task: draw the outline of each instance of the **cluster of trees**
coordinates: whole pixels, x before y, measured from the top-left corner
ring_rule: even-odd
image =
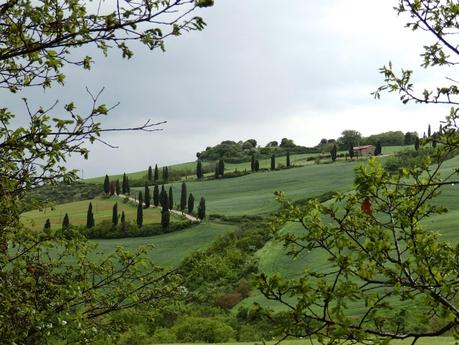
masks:
[[[254,139],[249,139],[245,141],[236,142],[231,140],[226,140],[213,147],[207,147],[204,151],[197,153],[198,159],[204,161],[217,161],[221,159],[230,163],[238,163],[248,161],[250,161],[254,154],[262,158],[268,158],[274,155],[279,156],[284,155],[289,151],[292,153],[311,153],[318,152],[316,148],[309,148],[302,146],[296,145],[292,139],[284,138],[280,142],[274,141],[269,142],[265,147],[257,146],[257,141]]]

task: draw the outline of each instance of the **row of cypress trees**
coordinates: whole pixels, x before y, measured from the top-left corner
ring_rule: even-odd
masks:
[[[154,171],[151,166],[149,166],[147,175],[148,181],[156,183],[160,180],[159,175],[159,170],[157,164],[155,164],[155,166]],[[162,180],[163,182],[167,182],[169,179],[169,174],[168,167],[166,166],[162,168]]]

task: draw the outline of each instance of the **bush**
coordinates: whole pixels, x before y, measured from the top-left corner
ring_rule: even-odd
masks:
[[[218,319],[214,318],[191,317],[187,317],[178,322],[173,328],[178,342],[194,342],[217,343],[227,342],[236,338],[236,333],[233,328],[227,325]]]
[[[153,343],[161,344],[172,343],[176,343],[177,341],[176,335],[174,329],[161,328],[156,331],[151,339],[152,344]]]
[[[196,224],[188,220],[169,224],[168,228],[164,228],[159,224],[145,224],[140,228],[135,224],[131,222],[126,222],[126,226],[123,232],[122,223],[114,227],[110,220],[104,220],[89,230],[85,226],[74,227],[89,239],[113,239],[118,238],[141,237],[146,237],[184,230],[196,225]]]
[[[229,293],[219,296],[216,300],[216,305],[224,309],[230,309],[237,304],[242,300],[242,294],[239,292],[231,292],[233,293]]]

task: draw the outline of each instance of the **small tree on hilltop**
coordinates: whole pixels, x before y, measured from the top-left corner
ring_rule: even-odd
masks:
[[[349,145],[348,152],[350,159],[354,159],[353,158],[355,154],[354,150],[354,146],[352,142]]]
[[[110,192],[109,190],[110,196],[111,196],[115,195],[116,191],[116,181],[111,181],[110,184]]]
[[[155,164],[154,175],[154,182],[157,182],[159,179],[159,173],[157,164]]]
[[[381,142],[379,141],[377,141],[374,154],[375,154],[375,156],[381,155],[382,153],[382,149]]]
[[[182,182],[181,189],[181,190],[180,209],[183,213],[186,208],[187,204],[187,187],[185,182]]]
[[[191,214],[193,212],[194,208],[194,197],[192,193],[190,193],[188,199],[188,213]]]
[[[173,196],[173,190],[171,185],[169,188],[169,201],[168,199],[169,203],[169,207],[168,207],[171,211],[174,207]]]
[[[86,228],[89,228],[87,229],[94,227],[95,223],[94,219],[93,208],[92,204],[90,201],[87,212]]]
[[[145,182],[144,195],[144,199],[145,207],[148,208],[150,207],[151,203],[151,196],[149,187],[147,182]]]
[[[121,190],[120,185],[119,179],[117,179],[115,185],[115,192],[117,196],[120,195]]]
[[[158,207],[160,199],[159,189],[158,185],[156,185],[154,186],[153,197],[153,202],[155,207]]]
[[[148,169],[148,181],[153,181],[153,171],[151,166],[149,166]]]
[[[109,177],[110,176],[106,175],[105,176],[103,187],[105,194],[109,194],[110,192],[110,182]]]
[[[206,208],[205,201],[204,197],[201,197],[200,202],[198,206],[198,218],[202,220],[205,218],[206,212]]]
[[[204,176],[203,173],[202,163],[199,159],[197,162],[196,171],[196,175],[198,179],[204,178],[202,177]]]
[[[119,204],[115,203],[112,209],[112,223],[113,227],[116,227],[118,224],[118,205]]]
[[[337,147],[335,143],[331,149],[330,153],[331,159],[334,163],[335,162],[337,158]]]
[[[224,175],[225,168],[225,164],[223,159],[220,159],[218,163],[218,174],[223,177]]]
[[[415,140],[414,147],[416,151],[418,151],[420,147],[420,141],[419,137],[416,137]]]
[[[273,153],[271,156],[271,170],[275,170],[276,168],[275,156]]]
[[[67,213],[65,213],[65,215],[63,219],[62,228],[64,229],[68,229],[70,226],[70,222],[69,217]]]
[[[127,178],[126,173],[123,174],[122,187],[122,194],[127,194]]]

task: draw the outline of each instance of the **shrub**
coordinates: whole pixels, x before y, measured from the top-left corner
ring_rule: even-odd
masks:
[[[192,317],[188,317],[179,321],[173,329],[176,335],[176,340],[179,342],[195,342],[216,343],[227,342],[236,338],[236,334],[233,328],[229,326],[217,319],[213,318]]]
[[[229,293],[219,296],[216,300],[216,305],[224,309],[230,309],[237,304],[242,300],[242,294],[239,292],[231,292],[233,293]]]
[[[153,343],[161,344],[172,343],[176,343],[177,341],[176,335],[174,329],[161,328],[156,331],[151,339],[152,344]]]

